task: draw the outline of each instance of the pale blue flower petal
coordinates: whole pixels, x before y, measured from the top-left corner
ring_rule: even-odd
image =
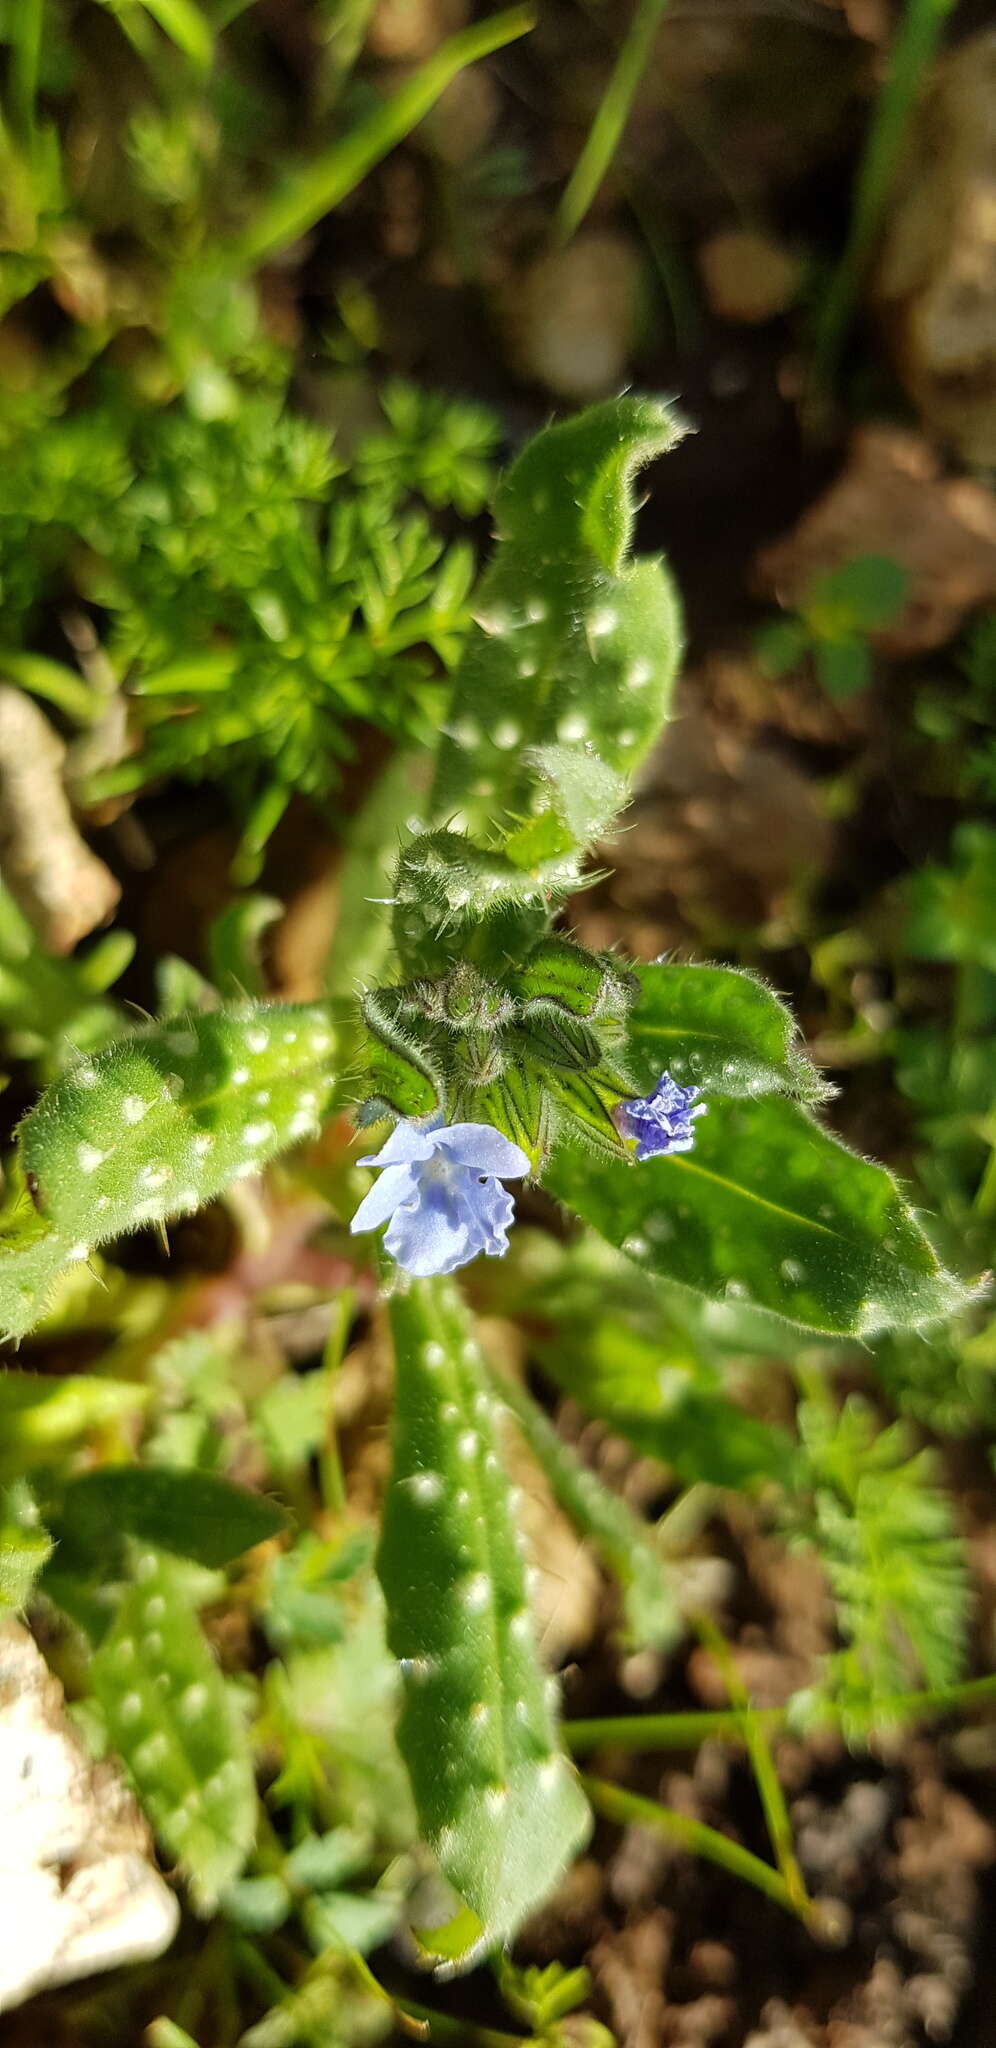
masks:
[[[475,1256],[477,1247],[465,1221],[452,1205],[437,1199],[423,1199],[411,1204],[405,1204],[397,1209],[385,1234],[385,1248],[402,1268],[417,1278],[452,1272]]]
[[[480,1173],[506,1178],[518,1178],[529,1172],[531,1162],[524,1150],[491,1126],[473,1123],[461,1123],[439,1129],[434,1135],[436,1144],[456,1162]]]
[[[485,1125],[421,1126],[399,1123],[380,1153],[366,1163],[382,1169],[380,1180],[363,1200],[350,1226],[354,1232],[378,1227],[387,1220],[385,1247],[404,1270],[419,1277],[452,1272],[478,1255],[502,1256],[508,1247],[507,1233],[514,1216],[514,1203],[498,1174],[520,1175],[529,1169],[529,1157],[500,1133]]]
[[[502,1256],[508,1248],[507,1232],[514,1219],[515,1207],[513,1198],[499,1181],[489,1181],[485,1187],[479,1189],[476,1204],[481,1240],[479,1248],[489,1256]]]
[[[410,1166],[389,1166],[362,1200],[351,1222],[350,1229],[353,1234],[377,1228],[388,1220],[399,1205],[417,1195],[418,1184]]]
[[[357,1162],[362,1166],[383,1167],[411,1164],[431,1158],[436,1148],[437,1135],[434,1129],[420,1129],[411,1122],[400,1120],[396,1124],[378,1154],[365,1156]]]

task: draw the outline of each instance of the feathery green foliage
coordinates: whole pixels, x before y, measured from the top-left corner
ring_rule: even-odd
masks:
[[[294,789],[325,801],[355,749],[352,728],[365,718],[397,737],[430,737],[441,678],[456,659],[468,622],[473,560],[465,542],[446,546],[415,499],[470,516],[487,495],[494,428],[480,409],[390,385],[385,394],[385,425],[360,440],[347,472],[327,429],[287,410],[285,373],[271,390],[230,383],[211,409],[181,404],[141,411],[124,388],[84,415],[26,423],[7,448],[10,471],[0,525],[0,584],[5,596],[5,634],[31,635],[42,600],[69,577],[83,599],[110,616],[107,653],[131,693],[138,752],[89,776],[90,795],[118,794],[170,773],[222,782],[246,820],[249,852],[258,851]]]
[[[852,1396],[837,1413],[825,1402],[803,1401],[799,1421],[812,1496],[812,1510],[800,1527],[824,1564],[833,1593],[837,1626],[845,1646],[834,1658],[826,1685],[852,1728],[874,1726],[890,1698],[918,1683],[934,1688],[950,1685],[961,1675],[966,1641],[968,1590],[966,1567],[949,1500],[938,1485],[935,1461],[927,1451],[913,1452],[908,1429],[902,1422],[880,1431],[868,1406]]]

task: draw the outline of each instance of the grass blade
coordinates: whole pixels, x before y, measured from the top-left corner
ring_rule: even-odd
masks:
[[[450,38],[387,103],[331,148],[288,177],[269,198],[231,251],[233,264],[248,269],[296,240],[344,199],[381,160],[424,118],[449,84],[465,68],[526,33],[534,23],[529,8],[516,5]]]
[[[616,154],[657,28],[668,0],[640,0],[579,158],[562,197],[555,225],[560,242],[567,242],[579,228]]]

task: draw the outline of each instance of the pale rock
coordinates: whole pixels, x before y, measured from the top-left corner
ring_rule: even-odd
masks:
[[[594,230],[580,233],[566,248],[544,253],[507,281],[501,309],[513,363],[522,376],[543,386],[558,397],[581,404],[612,393],[624,383],[643,313],[643,278],[639,258],[630,240],[616,231]]]
[[[49,950],[61,955],[71,952],[77,943],[110,917],[120,897],[120,887],[105,863],[93,853],[76,828],[63,778],[66,748],[36,704],[25,692],[0,680],[0,863],[7,886]]]
[[[65,1710],[61,1686],[51,1675],[29,1632],[12,1616],[0,1621],[0,2012],[11,2009],[39,1991],[101,1971],[159,1956],[173,1939],[180,1919],[177,1900],[151,1861],[149,1832],[133,1797],[114,1765],[92,1763]]]
[[[917,431],[867,424],[854,433],[842,471],[821,498],[806,511],[792,532],[759,554],[757,565],[761,586],[787,609],[801,604],[817,576],[864,555],[887,555],[902,565],[909,578],[907,601],[895,622],[873,638],[878,646],[898,655],[911,655],[945,645],[969,610],[996,600],[996,501],[982,485],[968,478],[946,474],[936,449]]]
[[[952,444],[965,463],[988,468],[996,458],[996,28],[968,40],[937,68],[911,132],[903,169],[898,176],[870,293],[881,313],[901,376],[923,418]]]
[[[458,168],[473,161],[487,145],[500,113],[500,96],[496,79],[484,64],[466,68],[452,80],[420,127],[419,133],[427,138],[434,154],[448,165]]]
[[[785,312],[797,299],[804,274],[799,257],[772,237],[747,227],[729,227],[716,232],[700,246],[697,258],[710,306],[723,319],[741,324],[762,324]]]
[[[420,62],[431,54],[443,40],[466,24],[469,14],[468,0],[377,0],[366,41],[367,50],[374,56],[392,62]]]

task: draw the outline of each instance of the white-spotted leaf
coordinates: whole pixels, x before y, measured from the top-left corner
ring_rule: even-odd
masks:
[[[630,1064],[639,1093],[651,1093],[662,1071],[668,1070],[677,1082],[732,1097],[785,1093],[813,1102],[830,1092],[798,1042],[798,1029],[789,1009],[758,977],[727,967],[660,962],[634,969],[640,990],[628,1020]]]
[[[494,1402],[468,1318],[451,1282],[420,1282],[391,1302],[397,1371],[393,1466],[377,1563],[388,1609],[388,1640],[403,1672],[405,1698],[397,1736],[412,1782],[421,1827],[445,1875],[468,1908],[471,1930],[461,1966],[512,1935],[551,1890],[588,1834],[589,1813],[572,1768],[559,1747],[552,1686],[540,1664],[501,1450],[494,1431]]]
[[[967,1291],[942,1265],[888,1170],[854,1154],[795,1102],[773,1095],[751,1102],[711,1098],[691,1152],[636,1164],[585,1156],[571,1143],[560,1146],[544,1178],[551,1192],[644,1268],[707,1295],[766,1308],[805,1328],[842,1336],[868,1337],[883,1329],[919,1327],[949,1315],[967,1300]]]
[[[684,430],[666,403],[623,395],[540,432],[512,465],[495,498],[498,551],[481,587],[474,633],[458,669],[433,799],[433,814],[441,824],[459,811],[469,830],[490,836],[496,818],[527,817],[533,808],[563,820],[563,799],[550,798],[532,748],[592,748],[608,768],[630,779],[664,723],[681,646],[680,606],[668,574],[660,560],[628,558],[634,517],[632,479],[638,469],[676,443]]]
[[[84,1251],[146,1223],[165,1221],[197,1209],[239,1178],[256,1173],[278,1153],[317,1131],[332,1102],[335,1039],[324,1005],[246,1006],[175,1019],[167,1028],[152,1027],[76,1063],[47,1090],[19,1127],[21,1158],[37,1209],[59,1239]]]
[[[124,1594],[114,1625],[94,1654],[90,1666],[92,1688],[104,1714],[110,1743],[127,1765],[144,1808],[162,1844],[183,1868],[196,1910],[210,1914],[224,1888],[239,1875],[253,1842],[256,1820],[256,1790],[247,1734],[191,1607],[184,1568],[148,1549],[137,1556],[135,1579]]]

